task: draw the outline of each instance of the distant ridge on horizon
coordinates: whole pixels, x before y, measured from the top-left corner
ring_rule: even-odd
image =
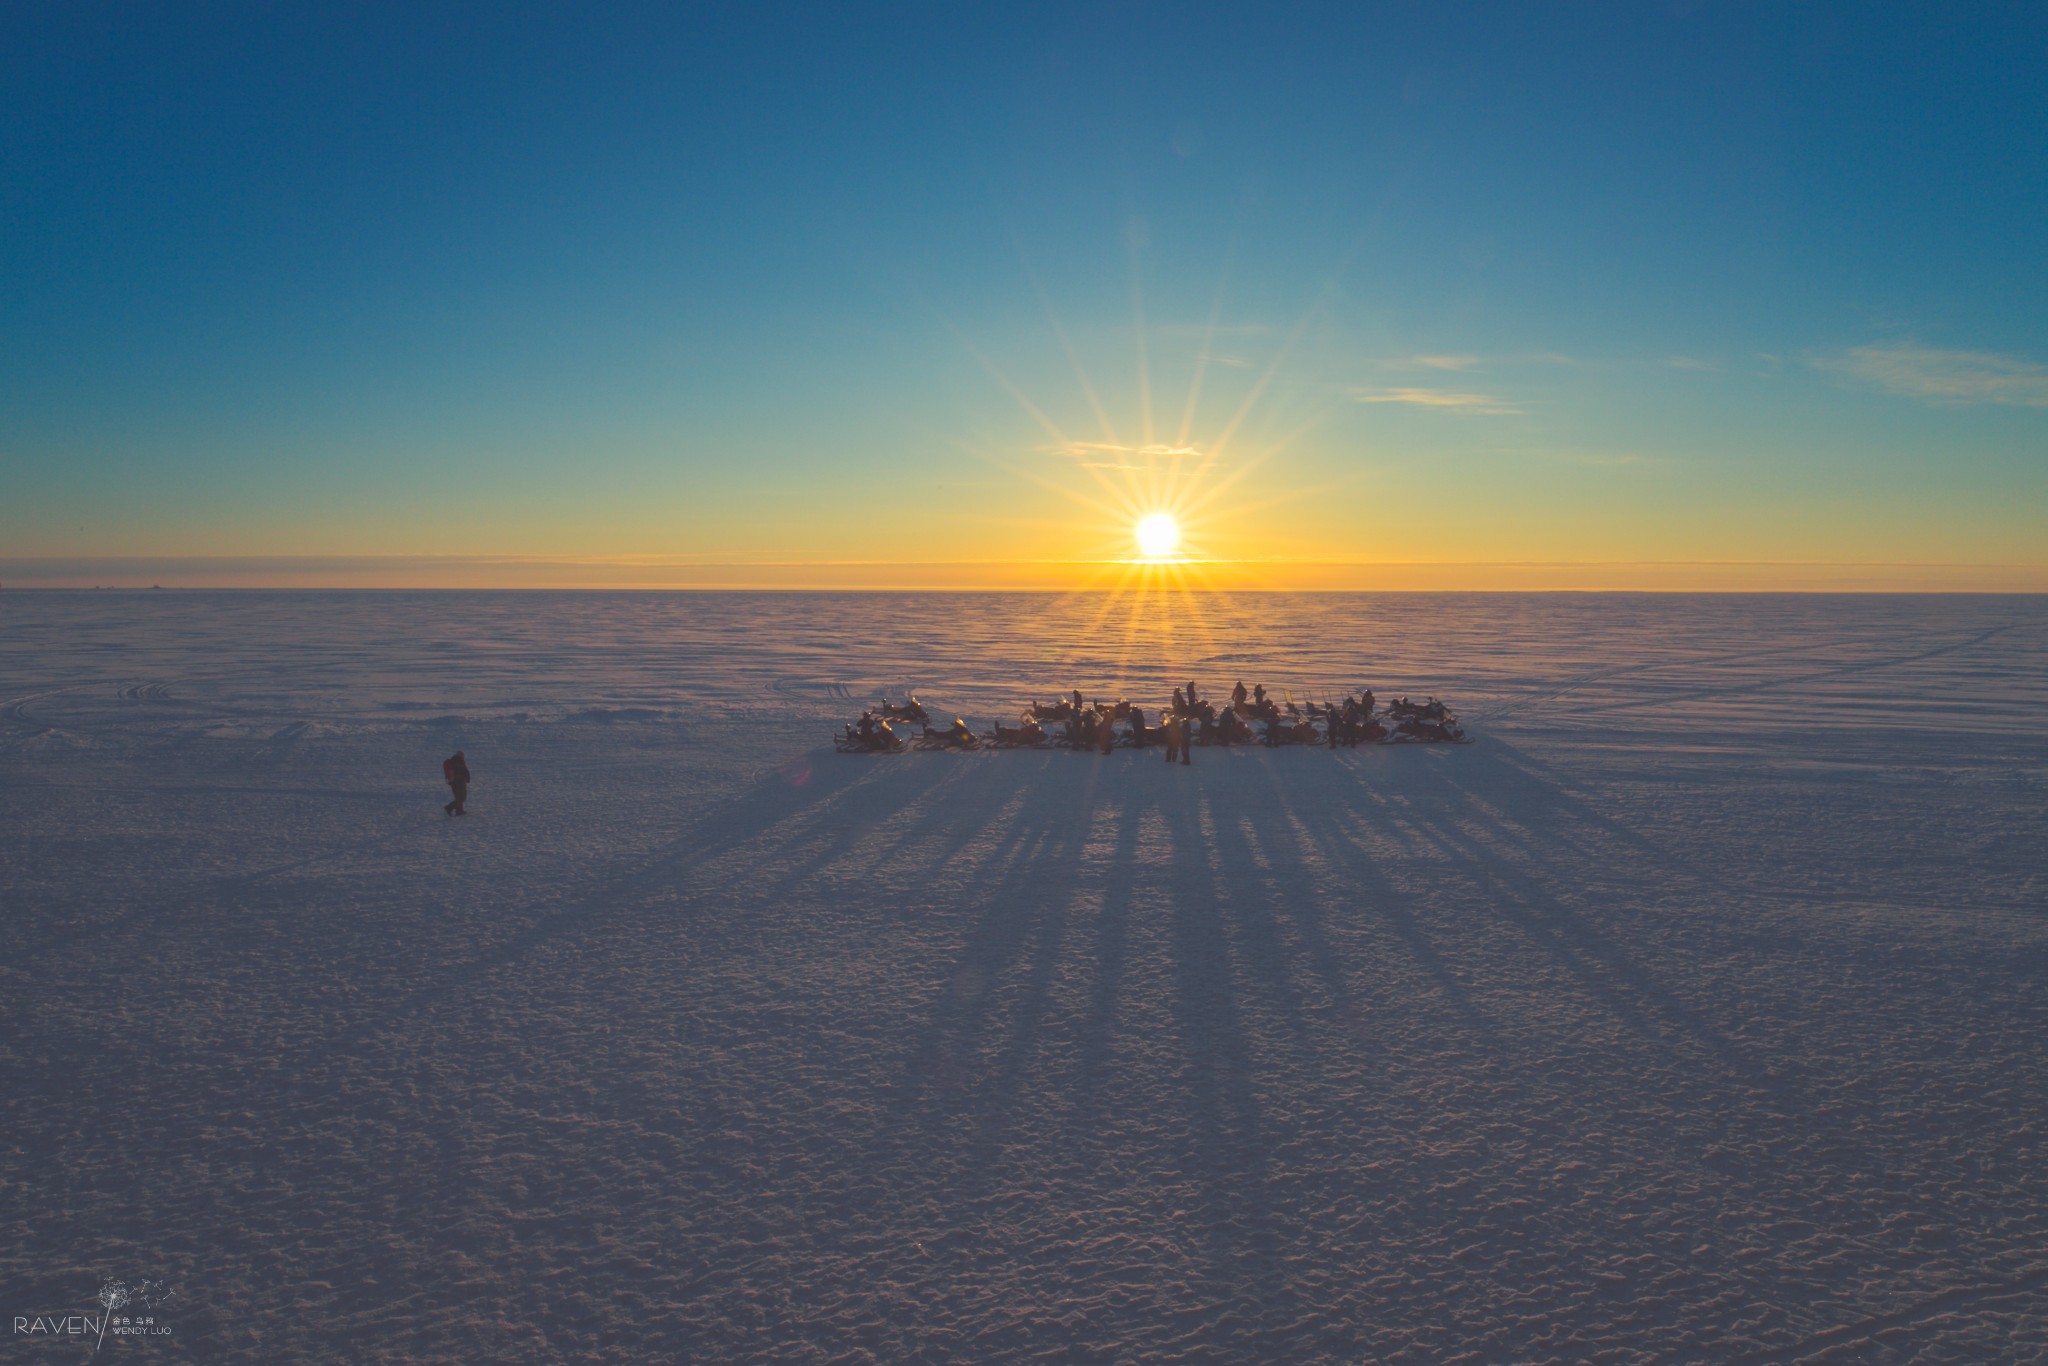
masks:
[[[368,555],[304,556],[56,556],[0,558],[0,588],[37,588],[694,589],[1005,591],[1169,590],[1212,591],[1543,591],[2048,593],[2048,564],[1713,561],[1400,562],[1284,560],[1092,561],[805,561],[701,562],[654,556],[586,557]]]

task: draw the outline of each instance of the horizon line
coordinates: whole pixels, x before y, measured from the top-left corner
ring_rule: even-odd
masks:
[[[1860,592],[2048,594],[2048,565],[1992,562],[1837,560],[1374,560],[1283,558],[1147,560],[1099,559],[716,561],[653,557],[429,555],[0,556],[0,589],[253,589],[740,591],[1343,592]]]
[[[1784,567],[2009,569],[2048,572],[2048,561],[1707,558],[1628,559],[1362,559],[1327,557],[1171,557],[910,559],[701,559],[647,555],[561,555],[379,553],[338,553],[330,554],[76,554],[0,556],[0,579],[10,567],[97,564],[267,564],[288,565],[385,563],[603,566],[665,568],[790,568],[887,567],[914,568],[1058,566],[1071,567],[1114,567],[1263,566],[1343,568]]]

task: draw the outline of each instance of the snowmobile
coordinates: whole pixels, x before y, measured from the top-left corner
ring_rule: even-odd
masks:
[[[1390,739],[1392,743],[1467,743],[1463,729],[1453,720],[1434,720],[1411,716],[1399,721]]]
[[[1141,713],[1127,725],[1124,735],[1116,743],[1124,747],[1141,749],[1165,743],[1165,732],[1163,726],[1147,726]]]
[[[1079,714],[1071,702],[1064,700],[1050,706],[1040,705],[1034,699],[1021,714],[1028,722],[1069,722]]]
[[[905,704],[897,705],[882,698],[873,710],[877,717],[890,720],[902,720],[924,725],[930,721],[929,712],[912,693]]]
[[[996,748],[1045,748],[1050,746],[1050,736],[1033,721],[1026,721],[1022,727],[1007,727],[997,721],[993,733],[983,738],[986,743]]]
[[[1095,751],[1100,749],[1102,730],[1107,727],[1114,735],[1116,712],[1106,704],[1097,704],[1070,718],[1057,738],[1060,743],[1078,751]]]
[[[1310,720],[1303,718],[1285,719],[1275,716],[1266,719],[1263,734],[1264,744],[1268,747],[1278,747],[1284,745],[1316,745],[1322,743],[1324,737]]]
[[[927,723],[922,726],[920,735],[913,744],[918,750],[938,750],[942,749],[971,750],[980,748],[981,742],[966,726],[963,720],[956,717],[951,727],[937,730]]]
[[[1310,711],[1321,715],[1324,723],[1324,736],[1326,743],[1334,732],[1336,746],[1350,747],[1358,744],[1380,742],[1387,737],[1388,731],[1380,721],[1361,711],[1354,711],[1347,717],[1343,710],[1333,705],[1327,705],[1319,711],[1312,705]]]
[[[908,748],[908,742],[898,735],[887,720],[875,720],[871,728],[862,729],[849,722],[844,725],[842,734],[834,737],[834,749],[842,753],[898,753]]]
[[[1248,722],[1232,708],[1225,708],[1212,719],[1204,719],[1196,744],[1207,746],[1227,746],[1233,744],[1248,744],[1257,739]]]
[[[1417,718],[1441,722],[1451,722],[1455,719],[1446,704],[1433,696],[1425,703],[1416,703],[1404,696],[1388,704],[1388,713],[1396,718]]]

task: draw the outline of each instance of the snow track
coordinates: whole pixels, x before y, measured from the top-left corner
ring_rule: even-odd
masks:
[[[17,1310],[84,1309],[105,1273],[173,1281],[177,1350],[194,1360],[1955,1362],[2048,1361],[2048,603],[2030,598],[1276,597],[1125,623],[1104,602],[722,594],[8,593],[0,602],[0,898],[10,950],[0,970],[2,1269]],[[1476,745],[1198,751],[1185,769],[1151,751],[978,753],[862,764],[819,744],[874,679],[915,679],[931,707],[982,728],[1035,692],[1158,698],[1191,675],[1220,695],[1241,668],[1303,700],[1350,686],[1456,698]],[[477,775],[466,819],[442,817],[439,759],[461,746]]]

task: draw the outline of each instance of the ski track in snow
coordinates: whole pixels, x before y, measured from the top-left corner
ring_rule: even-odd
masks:
[[[165,1358],[203,1360],[2048,1362],[2048,599],[2012,598],[1366,595],[1117,601],[992,595],[0,593],[0,907],[5,907],[3,1264],[10,1312],[79,1312],[109,1274],[166,1278],[178,1291]],[[1187,770],[1130,752],[832,754],[828,736],[864,704],[909,690],[977,727],[1070,689],[1154,705],[1189,676],[1220,697],[1237,672],[1304,702],[1358,687],[1451,699],[1476,739],[1469,747],[1200,751]],[[467,819],[442,818],[439,759],[461,746],[477,776]]]

